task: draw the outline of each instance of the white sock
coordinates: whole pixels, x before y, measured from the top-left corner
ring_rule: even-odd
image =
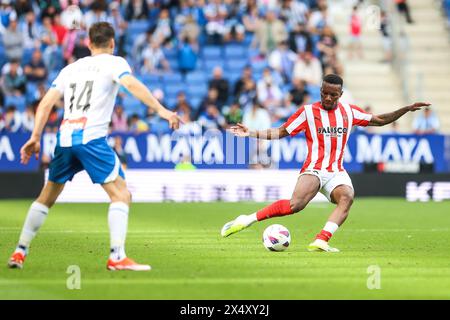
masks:
[[[336,223],[329,221],[325,224],[325,225],[323,229],[323,230],[332,233],[330,234],[334,234],[336,232],[339,227]]]
[[[257,214],[256,212],[247,216],[249,219],[249,225],[250,225],[258,221],[257,218]]]
[[[125,242],[127,230],[129,206],[123,202],[115,202],[110,204],[108,216],[108,221],[110,232],[110,246],[111,244],[110,258],[116,261],[124,259],[126,257],[125,250]]]
[[[33,202],[30,207],[25,222],[23,226],[16,252],[20,252],[26,255],[31,242],[44,222],[48,214],[49,208],[42,204],[37,202]]]

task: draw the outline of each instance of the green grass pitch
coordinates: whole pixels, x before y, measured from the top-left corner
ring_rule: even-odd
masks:
[[[191,203],[133,204],[131,208],[127,244],[127,254],[139,262],[151,264],[153,269],[148,273],[108,272],[105,267],[109,249],[109,237],[107,225],[107,204],[58,204],[52,209],[44,226],[34,242],[23,270],[8,270],[6,263],[16,244],[30,201],[0,201],[0,299],[412,299],[450,299],[450,203],[409,203],[400,199],[356,199],[348,220],[333,238],[332,244],[343,251],[336,254],[306,252],[306,247],[323,225],[333,206],[329,204],[312,204],[302,212],[292,216],[267,220],[228,238],[221,238],[219,233],[223,224],[241,213],[251,213],[265,204],[257,203]],[[273,223],[283,224],[291,231],[292,241],[287,251],[278,253],[266,251],[261,242],[263,229]],[[68,277],[67,268],[71,265],[78,265],[81,271],[81,290],[68,290],[66,284]],[[367,289],[368,278],[373,276],[367,269],[373,265],[380,267],[381,289]]]

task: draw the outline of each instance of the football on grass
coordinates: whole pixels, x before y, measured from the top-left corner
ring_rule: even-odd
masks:
[[[269,226],[264,230],[263,237],[263,243],[266,248],[271,251],[282,251],[286,250],[289,245],[291,240],[290,233],[287,228],[282,225],[278,224],[274,224]]]

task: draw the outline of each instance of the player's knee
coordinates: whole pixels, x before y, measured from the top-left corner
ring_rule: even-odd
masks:
[[[305,208],[307,203],[303,202],[305,201],[295,199],[291,199],[290,204],[291,209],[292,213],[295,213],[300,211],[304,209]]]
[[[349,193],[348,193],[341,195],[341,197],[339,199],[339,204],[341,204],[345,206],[345,207],[349,209],[353,203],[353,194]]]

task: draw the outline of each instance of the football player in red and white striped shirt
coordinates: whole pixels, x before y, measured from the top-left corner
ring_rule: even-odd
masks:
[[[338,102],[342,94],[343,80],[338,75],[330,74],[324,77],[321,88],[321,102],[301,106],[281,127],[258,131],[250,130],[241,123],[231,128],[231,132],[240,137],[251,137],[270,140],[283,138],[289,135],[294,136],[303,131],[307,142],[308,152],[291,199],[279,200],[261,210],[249,215],[241,215],[234,220],[226,223],[222,229],[221,234],[225,237],[242,230],[255,222],[274,217],[289,215],[303,210],[319,191],[325,195],[336,206],[324,227],[316,237],[315,241],[309,245],[308,250],[315,251],[338,252],[338,249],[330,247],[328,243],[333,234],[346,219],[354,198],[354,192],[351,180],[343,166],[343,157],[348,138],[353,126],[382,126],[391,123],[410,111],[415,111],[431,104],[421,102],[406,106],[390,113],[379,115],[368,114],[357,106]]]

